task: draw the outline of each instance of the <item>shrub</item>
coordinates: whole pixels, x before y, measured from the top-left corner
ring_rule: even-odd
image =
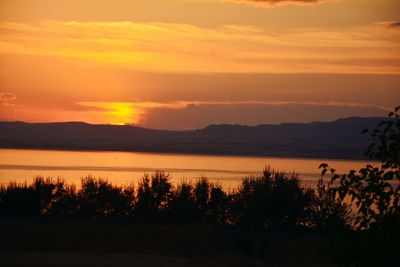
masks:
[[[173,193],[173,195],[170,204],[170,217],[173,221],[182,222],[195,222],[199,220],[198,212],[197,212],[194,195],[193,191],[194,189],[192,183],[188,182],[181,182],[176,188]]]
[[[105,217],[119,217],[131,214],[132,200],[132,196],[128,194],[133,191],[130,189],[124,191],[122,187],[112,185],[110,182],[102,179],[95,179],[92,177],[83,178],[81,189],[78,194],[79,204],[79,215],[86,218],[91,218],[93,219]]]
[[[145,220],[156,219],[160,219],[165,218],[168,212],[169,207],[168,206],[172,198],[172,186],[169,175],[162,171],[158,171],[152,175],[150,180],[149,175],[144,176],[138,186],[136,197],[136,202],[134,208],[134,214],[137,219]]]
[[[2,190],[0,205],[0,213],[7,215],[16,216],[25,215],[36,216],[40,214],[40,199],[32,187],[25,184],[10,183],[8,186],[1,186],[1,192]]]
[[[305,192],[301,189],[299,180],[296,174],[289,176],[283,172],[279,172],[266,168],[262,177],[254,178],[252,177],[244,179],[236,194],[233,195],[232,211],[231,211],[233,222],[245,226],[261,228],[293,228],[299,226],[300,222],[306,218],[306,214],[307,206],[310,205],[306,197]]]
[[[330,232],[336,232],[344,230],[349,230],[350,228],[349,220],[350,216],[350,208],[348,204],[344,203],[336,197],[336,191],[331,182],[329,182],[326,186],[323,182],[323,177],[318,182],[316,190],[310,189],[307,192],[309,198],[311,198],[310,202],[311,204],[309,208],[309,219],[304,223],[310,228],[315,229],[319,231]]]

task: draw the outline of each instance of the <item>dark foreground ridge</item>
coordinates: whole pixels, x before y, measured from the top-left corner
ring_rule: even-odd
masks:
[[[278,125],[263,125],[253,126],[231,125],[211,125],[203,129],[184,131],[172,131],[148,129],[134,126],[96,125],[79,122],[47,123],[0,122],[0,148],[19,148],[42,149],[129,151],[226,155],[273,156],[352,159],[365,159],[364,154],[365,149],[371,141],[370,136],[360,134],[362,130],[368,128],[374,128],[383,118],[347,118],[329,122],[295,123],[286,123]]]

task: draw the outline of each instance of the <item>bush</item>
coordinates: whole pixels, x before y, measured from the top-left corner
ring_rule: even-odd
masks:
[[[32,187],[25,184],[10,183],[8,186],[2,186],[0,190],[1,192],[0,209],[0,213],[6,215],[14,216],[27,215],[32,216],[36,216],[40,214],[40,207],[41,201],[35,191]]]
[[[133,207],[132,196],[133,190],[129,188],[125,189],[113,185],[108,181],[100,179],[95,179],[92,177],[88,177],[82,180],[82,187],[78,194],[79,212],[78,212],[80,216],[93,219],[105,217],[117,217],[126,216],[132,214],[131,208]]]
[[[283,172],[279,172],[266,168],[262,177],[254,178],[245,178],[236,194],[232,195],[232,209],[231,211],[233,222],[237,224],[254,228],[297,228],[307,216],[306,211],[310,203],[305,192],[300,186],[300,182],[296,173],[289,176]]]
[[[178,185],[174,191],[170,204],[170,217],[173,221],[180,222],[195,222],[199,221],[198,213],[196,207],[194,195],[193,193],[194,189],[192,183],[188,182],[183,182]]]
[[[319,231],[328,232],[336,232],[350,229],[349,219],[350,217],[350,208],[348,204],[344,203],[336,197],[336,190],[333,186],[331,182],[326,185],[323,183],[323,179],[321,178],[318,183],[316,190],[310,189],[307,192],[309,198],[311,198],[309,210],[309,217],[307,221],[306,219],[306,224],[309,224],[308,227]]]
[[[144,176],[138,186],[136,197],[136,202],[134,208],[134,216],[138,219],[145,220],[149,220],[164,219],[168,213],[169,209],[169,204],[172,198],[172,186],[169,175],[162,171],[158,171],[151,176],[151,178],[147,175]]]

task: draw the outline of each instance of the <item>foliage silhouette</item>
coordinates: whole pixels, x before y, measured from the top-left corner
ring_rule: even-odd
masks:
[[[210,188],[210,192],[208,204],[207,222],[220,223],[224,223],[228,221],[229,198],[227,194],[223,191],[222,186],[218,184],[211,184]]]
[[[133,191],[129,188],[124,188],[112,185],[110,182],[100,179],[96,179],[92,177],[88,177],[82,180],[82,187],[78,194],[79,204],[79,209],[78,214],[81,216],[93,219],[105,217],[119,217],[131,214],[132,200],[132,196],[128,193]]]
[[[164,219],[167,216],[169,208],[168,205],[172,199],[172,186],[169,175],[162,171],[158,171],[151,176],[151,178],[146,174],[142,179],[138,186],[136,198],[136,202],[134,206],[134,215],[137,219],[146,220]]]
[[[379,166],[366,165],[358,171],[351,170],[346,174],[341,175],[337,174],[335,169],[330,169],[328,165],[324,163],[320,166],[323,176],[327,173],[331,173],[331,184],[337,184],[332,191],[332,201],[342,203],[347,200],[351,202],[354,218],[350,223],[356,231],[343,233],[336,236],[330,250],[332,258],[348,264],[350,262],[365,266],[398,266],[398,258],[400,231],[400,138],[400,118],[399,114],[400,106],[389,114],[387,119],[378,124],[371,134],[373,141],[366,151],[366,155],[369,159],[379,161]],[[364,130],[364,134],[370,130]]]
[[[41,200],[32,187],[25,184],[10,183],[6,186],[1,186],[0,189],[1,193],[0,194],[1,198],[0,203],[0,213],[11,216],[22,216],[20,215],[36,216],[40,214]]]
[[[313,227],[320,221],[311,219],[312,201],[316,201],[317,197],[312,190],[301,188],[298,177],[294,174],[290,176],[283,172],[278,172],[266,168],[261,178],[244,178],[239,189],[229,194],[224,191],[221,185],[210,183],[205,177],[192,182],[183,182],[174,187],[170,181],[169,175],[164,172],[160,171],[151,175],[144,175],[136,188],[132,186],[125,187],[113,185],[107,180],[90,177],[82,178],[80,188],[67,184],[62,180],[55,180],[48,178],[36,177],[31,185],[11,183],[0,188],[0,215],[9,215],[13,213],[29,215],[33,214],[50,217],[70,217],[88,220],[100,220],[110,218],[116,218],[150,222],[167,221],[173,222],[235,224],[250,227],[286,228]]]
[[[191,182],[184,181],[177,185],[177,186],[172,197],[170,204],[170,216],[173,221],[180,222],[198,222],[198,213],[196,209],[195,199],[193,192],[194,188]]]
[[[283,172],[279,172],[266,168],[263,173],[263,177],[252,177],[244,179],[237,193],[232,196],[233,200],[232,219],[237,224],[254,228],[297,228],[306,217],[306,211],[311,199],[307,195],[301,188],[298,176],[294,173],[290,176]]]
[[[199,216],[200,221],[206,221],[206,214],[208,209],[208,205],[210,190],[210,184],[207,180],[207,179],[203,177],[196,181],[196,182],[194,186],[194,193],[193,191],[194,197],[194,201],[196,208],[197,212]]]
[[[349,205],[343,202],[336,197],[336,188],[333,186],[331,180],[328,184],[324,184],[322,176],[318,182],[316,190],[309,190],[308,193],[311,199],[311,203],[309,212],[309,216],[308,222],[311,223],[310,228],[316,229],[320,231],[329,232],[334,232],[346,230],[350,230],[350,224],[349,220],[350,216],[350,209]]]
[[[390,113],[388,119],[381,122],[372,132],[371,136],[374,140],[367,150],[366,154],[370,159],[381,161],[380,167],[375,167],[369,164],[357,171],[351,170],[348,174],[340,175],[333,169],[329,169],[328,164],[321,164],[322,175],[325,175],[329,171],[332,175],[331,181],[340,183],[335,189],[338,199],[343,202],[346,198],[350,198],[351,202],[355,204],[356,214],[353,224],[359,230],[373,229],[384,235],[399,235],[400,215],[400,129],[399,106],[394,111]],[[363,130],[364,134],[369,130]]]
[[[79,203],[76,186],[74,185],[69,185],[64,181],[59,179],[53,184],[55,185],[52,196],[51,208],[47,212],[49,215],[57,217],[71,217],[75,216],[77,208]]]

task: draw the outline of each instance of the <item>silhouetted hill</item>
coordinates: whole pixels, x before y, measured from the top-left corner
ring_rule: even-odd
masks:
[[[0,147],[7,148],[22,148],[84,150],[146,151],[151,152],[184,153],[234,155],[273,156],[304,157],[359,159],[364,159],[363,153],[371,141],[369,135],[361,135],[361,131],[366,128],[373,129],[384,118],[347,118],[329,122],[295,123],[285,123],[278,125],[263,125],[253,126],[231,125],[211,125],[203,129],[184,131],[172,131],[148,129],[134,126],[96,125],[79,122],[47,123],[0,122]]]

